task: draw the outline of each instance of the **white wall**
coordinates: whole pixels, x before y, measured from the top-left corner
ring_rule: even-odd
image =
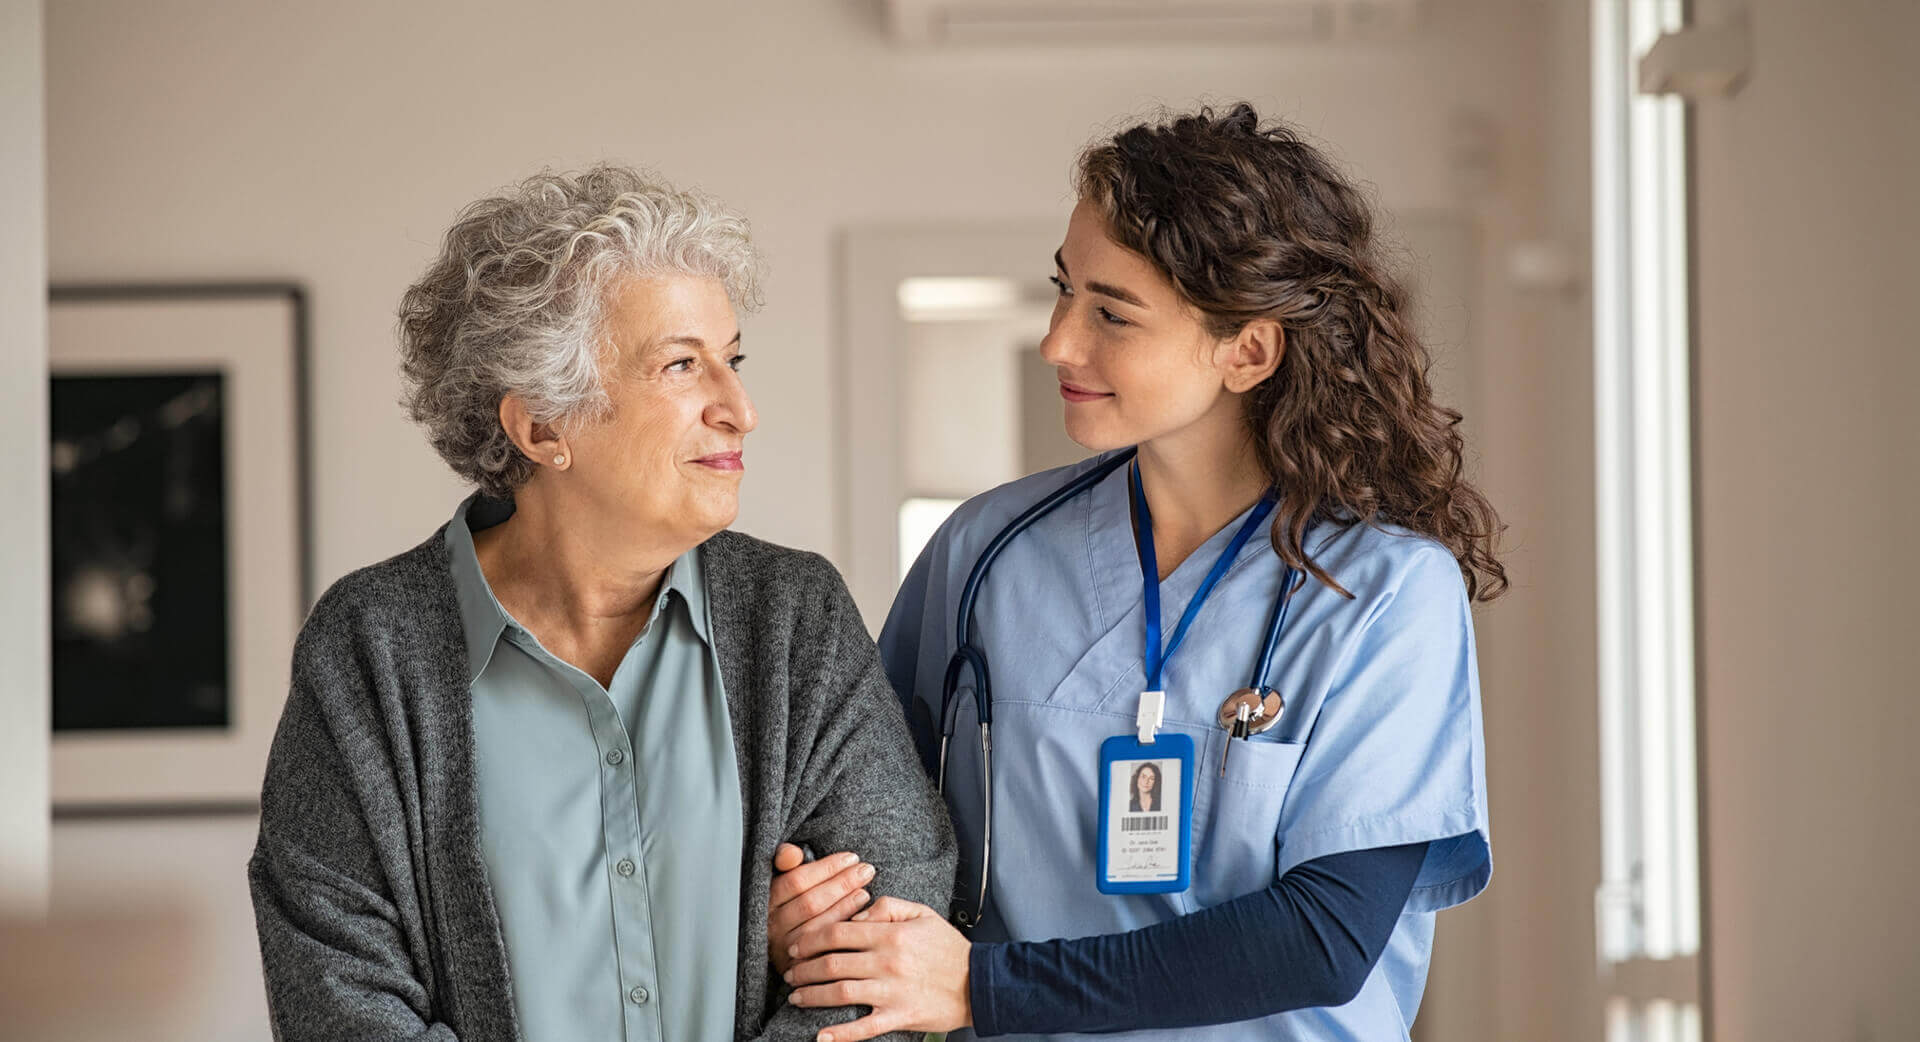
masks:
[[[903,456],[905,486],[912,496],[963,498],[1021,476],[1017,337],[1032,330],[1032,324],[1005,319],[974,320],[909,322],[901,405],[905,422]]]
[[[1721,1040],[1912,1039],[1920,1020],[1920,906],[1912,887],[1920,857],[1920,642],[1915,641],[1920,455],[1920,344],[1910,309],[1920,277],[1914,246],[1920,239],[1920,80],[1913,72],[1920,6],[1874,0],[1742,0],[1752,12],[1752,79],[1737,96],[1697,106],[1700,509],[1706,861],[1710,990]],[[1733,7],[1729,0],[1701,0],[1697,16],[1708,23]]]
[[[460,491],[397,408],[391,313],[460,204],[545,164],[572,166],[603,157],[652,164],[747,211],[772,262],[766,314],[746,324],[749,383],[761,405],[762,434],[750,439],[744,529],[837,555],[842,527],[832,423],[836,377],[834,241],[845,227],[1065,218],[1072,154],[1101,128],[1154,104],[1245,97],[1319,135],[1394,210],[1457,211],[1474,220],[1482,261],[1475,275],[1479,470],[1513,527],[1515,594],[1480,617],[1497,869],[1489,895],[1441,918],[1440,953],[1419,1031],[1425,1040],[1579,1038],[1590,1034],[1591,884],[1597,865],[1592,790],[1590,395],[1582,326],[1564,301],[1531,298],[1494,275],[1512,244],[1551,233],[1549,136],[1561,126],[1550,92],[1556,7],[1525,0],[1436,0],[1421,38],[1387,45],[1190,45],[901,51],[884,41],[871,5],[859,0],[684,4],[583,0],[543,4],[343,1],[331,4],[62,0],[47,17],[51,262],[57,280],[285,276],[308,286],[313,307],[317,573],[322,581],[411,545],[447,515]],[[198,889],[170,899],[205,956],[233,966],[248,939],[230,927],[246,909],[234,872],[249,822],[161,822],[125,833],[129,845],[164,844],[200,861]],[[169,1037],[215,1037],[260,1015],[257,980],[196,975],[170,993]],[[1462,173],[1453,128],[1464,115],[1493,128],[1491,170]],[[58,826],[55,861],[65,867],[98,850],[96,825]],[[118,885],[91,873],[55,878],[56,900]]]
[[[772,264],[765,319],[748,324],[749,386],[760,391],[764,436],[751,443],[744,527],[790,543],[831,548],[836,526],[830,428],[832,238],[853,223],[1065,217],[1071,156],[1102,126],[1157,103],[1246,96],[1324,136],[1392,207],[1454,205],[1446,126],[1454,108],[1481,108],[1507,124],[1530,103],[1530,4],[1467,11],[1422,43],[1385,47],[1200,46],[904,51],[888,46],[865,2],[654,4],[626,2],[237,4],[212,0],[68,0],[48,12],[51,268],[58,279],[257,275],[296,277],[313,289],[318,571],[323,581],[413,544],[450,511],[458,489],[397,409],[392,311],[460,204],[545,164],[573,166],[604,157],[642,163],[712,191],[750,214]]]
[[[1420,1042],[1475,1040],[1598,1042],[1602,1028],[1594,953],[1592,899],[1600,865],[1594,611],[1592,373],[1589,302],[1584,292],[1548,292],[1505,278],[1509,252],[1518,241],[1550,244],[1582,266],[1590,224],[1586,2],[1557,2],[1507,6],[1513,18],[1530,11],[1537,19],[1515,58],[1530,68],[1529,122],[1498,125],[1492,182],[1478,193],[1480,268],[1467,327],[1475,356],[1463,397],[1476,408],[1466,425],[1477,477],[1509,526],[1501,545],[1514,587],[1503,599],[1476,612],[1492,807],[1494,882],[1481,900],[1441,916],[1427,1002],[1414,1031]]]
[[[0,487],[8,489],[8,508],[0,520],[0,597],[0,662],[7,663],[0,687],[0,920],[37,917],[44,912],[48,874],[48,775],[49,683],[46,359],[47,355],[46,212],[42,12],[40,0],[0,0],[0,435],[9,449],[0,455]]]

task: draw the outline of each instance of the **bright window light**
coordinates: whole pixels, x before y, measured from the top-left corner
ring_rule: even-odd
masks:
[[[940,321],[999,316],[1022,304],[1021,287],[1011,279],[988,277],[912,277],[901,280],[897,292],[897,299],[902,317],[908,321]]]
[[[900,554],[897,579],[904,578],[923,549],[940,526],[964,501],[960,499],[919,497],[903,500],[899,511],[898,526]]]
[[[1699,843],[1695,738],[1691,365],[1685,108],[1677,98],[1639,95],[1634,89],[1636,63],[1659,37],[1684,25],[1682,0],[1593,0],[1594,311],[1603,882],[1596,900],[1599,956],[1608,975],[1629,963],[1633,980],[1653,983],[1657,996],[1631,1006],[1617,996],[1608,1012],[1609,1039],[1683,1042],[1698,1037]]]

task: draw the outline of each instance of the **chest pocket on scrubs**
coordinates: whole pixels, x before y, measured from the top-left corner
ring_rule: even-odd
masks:
[[[1280,816],[1305,744],[1261,738],[1229,739],[1225,731],[1214,729],[1199,752],[1197,770],[1201,791],[1196,793],[1196,843],[1192,900],[1196,907],[1207,907],[1270,886],[1277,878]],[[1219,768],[1227,741],[1233,741],[1223,777]]]

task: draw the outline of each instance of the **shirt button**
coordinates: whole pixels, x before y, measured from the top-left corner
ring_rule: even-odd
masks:
[[[629,997],[631,1001],[638,1005],[645,1005],[650,999],[650,994],[645,987],[635,986],[629,993]]]
[[[623,762],[625,758],[624,752],[618,749],[614,749],[606,754],[605,761],[610,765],[617,766]]]
[[[615,867],[618,874],[624,877],[630,877],[635,873],[636,869],[635,863],[630,859],[623,858],[617,863]],[[644,999],[639,999],[638,1001],[644,1001]],[[644,989],[640,989],[644,994]]]

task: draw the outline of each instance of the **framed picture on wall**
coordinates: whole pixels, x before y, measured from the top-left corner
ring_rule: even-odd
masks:
[[[305,299],[299,287],[283,284],[54,286],[49,307],[52,696],[51,791],[56,815],[245,809],[256,805],[266,756],[284,699],[292,644],[311,597],[307,439]]]

